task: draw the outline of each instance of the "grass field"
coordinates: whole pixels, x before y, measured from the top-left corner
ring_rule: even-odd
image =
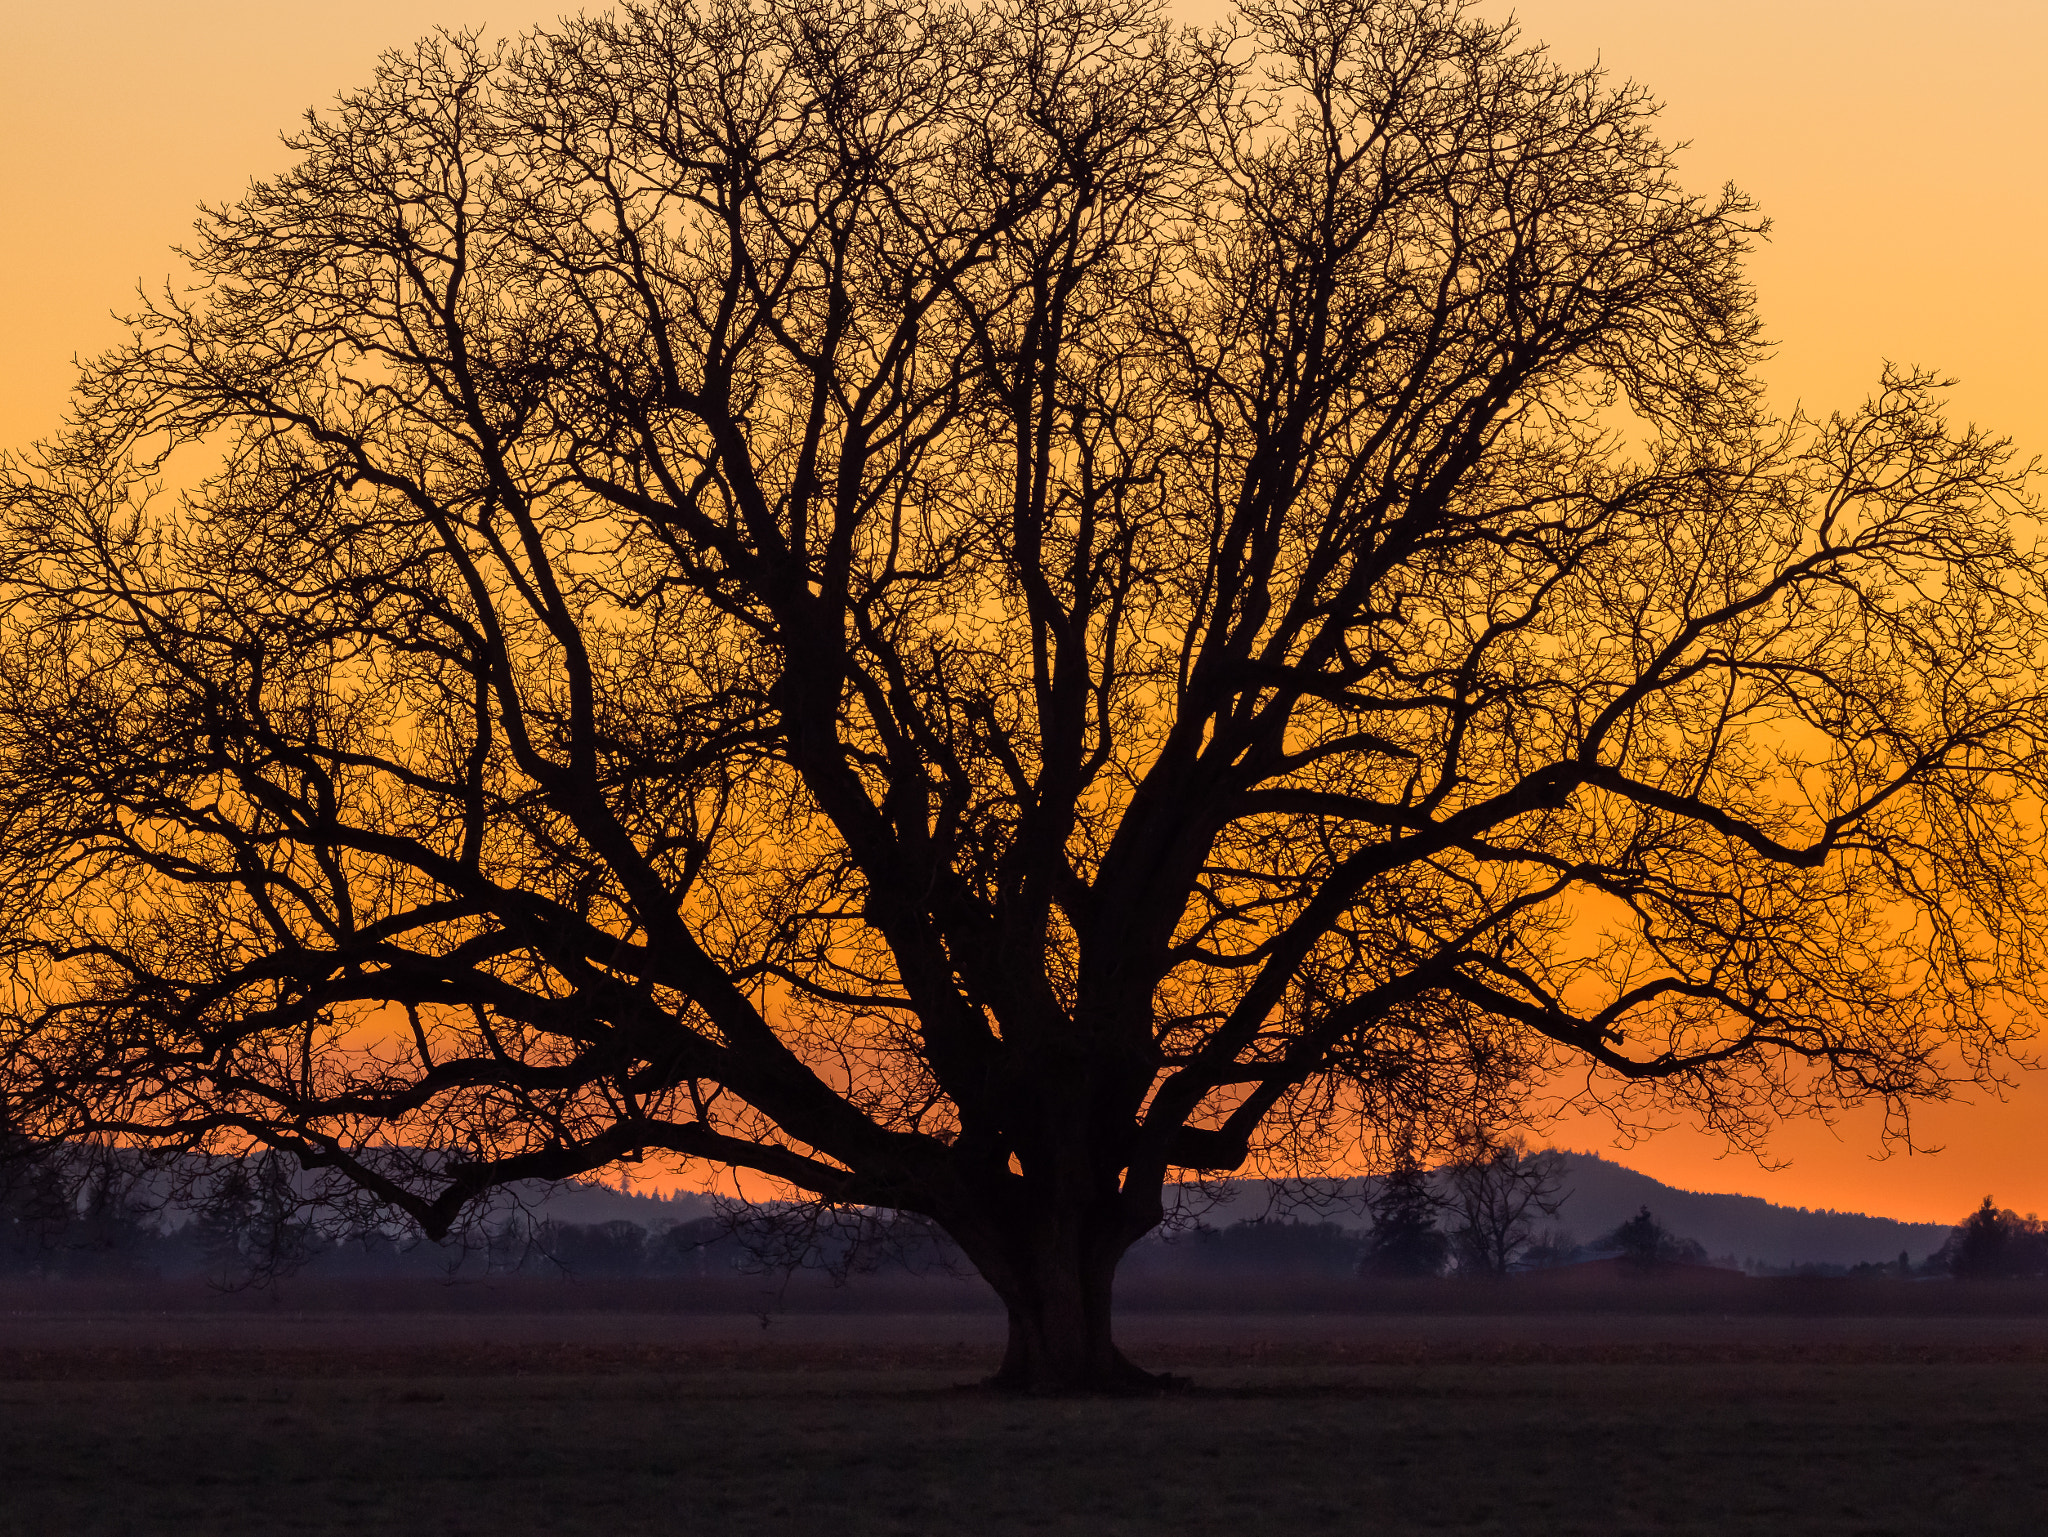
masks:
[[[1140,1354],[1194,1379],[1189,1391],[1136,1400],[1013,1401],[966,1386],[993,1361],[987,1342],[943,1321],[857,1320],[794,1337],[736,1322],[652,1345],[532,1323],[436,1344],[431,1327],[347,1338],[280,1329],[264,1339],[133,1338],[91,1318],[39,1322],[14,1314],[0,1333],[0,1531],[10,1534],[557,1533],[1264,1533],[2035,1533],[2048,1531],[2048,1332],[2036,1325],[1938,1327],[1878,1321],[1768,1331],[1755,1321],[1447,1320],[1421,1327],[1152,1325]]]

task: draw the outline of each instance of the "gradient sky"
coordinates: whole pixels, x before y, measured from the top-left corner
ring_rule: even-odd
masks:
[[[2048,97],[2039,76],[2048,51],[2048,7],[2039,0],[1979,0],[1944,8],[1916,0],[1533,0],[1512,10],[1569,65],[1594,62],[1650,86],[1666,103],[1667,138],[1691,141],[1683,174],[1701,192],[1731,179],[1760,199],[1775,231],[1750,268],[1777,352],[1767,372],[1780,406],[1849,407],[1866,395],[1884,358],[1955,374],[1954,412],[2012,435],[2027,454],[2048,451],[2048,173]],[[59,425],[74,354],[91,352],[121,335],[109,312],[126,306],[137,283],[162,284],[198,200],[222,200],[288,161],[276,138],[302,111],[366,80],[376,53],[445,23],[514,31],[562,12],[560,0],[358,0],[346,6],[273,0],[101,0],[91,7],[20,6],[10,20],[0,83],[0,447],[21,445]],[[1560,1144],[1600,1149],[1673,1184],[1927,1220],[1954,1220],[1987,1192],[2018,1209],[2048,1211],[2048,1074],[2028,1075],[2002,1103],[1972,1099],[1922,1113],[1918,1133],[1942,1153],[1880,1160],[1872,1121],[1787,1126],[1771,1151],[1790,1166],[1769,1171],[1681,1125],[1614,1153],[1609,1125],[1568,1120],[1553,1131]],[[1179,15],[1209,21],[1223,12],[1213,0],[1180,0]]]

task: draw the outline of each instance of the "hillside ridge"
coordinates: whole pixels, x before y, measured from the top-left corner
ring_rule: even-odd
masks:
[[[1950,1234],[1951,1224],[1914,1222],[1851,1211],[1781,1205],[1753,1195],[1688,1190],[1667,1184],[1593,1151],[1559,1149],[1567,1164],[1566,1185],[1572,1192],[1556,1221],[1583,1240],[1610,1230],[1645,1206],[1671,1231],[1698,1240],[1710,1254],[1768,1265],[1839,1264],[1894,1260],[1904,1251],[1917,1263],[1940,1246]]]
[[[1903,1251],[1916,1265],[1941,1246],[1951,1232],[1951,1224],[1906,1221],[1860,1212],[1785,1206],[1757,1196],[1688,1190],[1670,1185],[1592,1150],[1548,1149],[1565,1159],[1564,1203],[1555,1219],[1538,1219],[1538,1227],[1556,1229],[1581,1244],[1599,1238],[1647,1206],[1661,1225],[1680,1237],[1697,1239],[1711,1257],[1765,1268],[1895,1262]],[[1363,1203],[1376,1181],[1348,1182],[1334,1201],[1304,1198],[1283,1181],[1238,1181],[1201,1220],[1212,1226],[1264,1215],[1302,1221],[1333,1221],[1350,1228],[1367,1224]]]

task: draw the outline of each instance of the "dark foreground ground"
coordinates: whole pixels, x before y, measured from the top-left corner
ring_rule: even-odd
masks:
[[[208,1311],[59,1308],[48,1297],[0,1296],[0,1532],[29,1534],[538,1533],[1301,1533],[2048,1533],[2048,1321],[2038,1316],[1885,1317],[1710,1314],[1133,1314],[1123,1330],[1132,1355],[1193,1379],[1185,1392],[1137,1400],[1013,1401],[969,1386],[992,1366],[999,1327],[989,1315],[746,1315],[412,1310],[367,1314],[246,1307]]]

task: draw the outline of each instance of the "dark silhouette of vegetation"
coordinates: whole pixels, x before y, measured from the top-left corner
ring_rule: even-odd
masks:
[[[2048,1275],[2048,1225],[2031,1215],[2024,1217],[2008,1209],[1999,1209],[1987,1195],[1981,1205],[1960,1224],[1934,1258],[1936,1266],[1959,1280],[2034,1277]]]
[[[147,1272],[148,1229],[117,1191],[102,1181],[82,1187],[45,1159],[0,1169],[0,1274],[58,1278],[97,1278]]]
[[[269,1148],[440,1235],[494,1188],[661,1154],[728,1164],[833,1208],[907,1212],[944,1230],[1009,1309],[1002,1383],[1032,1390],[1145,1385],[1111,1338],[1113,1276],[1183,1174],[1383,1166],[1512,1122],[1531,1079],[1579,1063],[1621,1114],[1661,1105],[1751,1145],[1783,1114],[1876,1101],[1894,1115],[1997,1062],[2033,1017],[2041,935],[2043,560],[2011,532],[2033,503],[2003,441],[1944,422],[1932,375],[1888,370],[1869,402],[1825,420],[1770,415],[1743,256],[1762,225],[1747,198],[1684,193],[1645,90],[1565,67],[1455,0],[1246,0],[1227,32],[1177,32],[1142,0],[639,1],[493,47],[460,33],[405,49],[292,140],[297,164],[200,218],[188,286],[145,304],[130,342],[85,366],[69,428],[0,471],[0,946],[11,972],[0,1095],[19,1135],[225,1155]]]
[[[1367,1243],[1360,1231],[1333,1222],[1264,1217],[1238,1221],[1221,1227],[1200,1226],[1133,1253],[1126,1268],[1136,1275],[1155,1278],[1268,1280],[1343,1279],[1357,1275]]]
[[[1644,1207],[1637,1214],[1597,1241],[1593,1248],[1614,1253],[1627,1264],[1646,1270],[1673,1264],[1702,1264],[1707,1258],[1704,1248],[1695,1240],[1675,1235],[1658,1223],[1648,1208]]]
[[[1371,1196],[1369,1207],[1372,1219],[1361,1270],[1366,1275],[1384,1278],[1418,1278],[1441,1274],[1450,1253],[1450,1241],[1437,1224],[1441,1204],[1427,1172],[1414,1162],[1404,1162],[1385,1177]]]
[[[1573,1231],[1561,1225],[1554,1225],[1535,1233],[1520,1255],[1521,1267],[1528,1270],[1554,1269],[1581,1261],[1589,1256]]]
[[[1455,1221],[1449,1240],[1461,1275],[1502,1277],[1519,1267],[1535,1236],[1535,1218],[1558,1216],[1569,1194],[1562,1185],[1567,1162],[1557,1153],[1530,1152],[1520,1140],[1482,1145],[1442,1171],[1441,1206]]]

